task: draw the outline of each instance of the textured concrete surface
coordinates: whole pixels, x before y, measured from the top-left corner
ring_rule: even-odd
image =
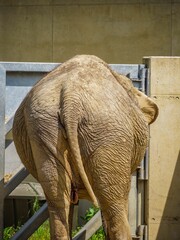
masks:
[[[180,39],[180,0],[178,0],[175,2],[177,3],[173,5],[172,10],[172,24],[173,22],[172,27],[172,55],[176,56],[180,56],[180,43],[179,45]]]
[[[149,174],[147,198],[146,200],[147,206],[147,220],[149,231],[149,240],[167,240],[171,239],[175,240],[179,240],[180,232],[180,186],[179,182],[180,176],[180,69],[180,58],[170,58],[152,57],[145,62],[148,63],[150,68],[150,78],[151,84],[150,91],[151,97],[155,100],[159,107],[159,116],[157,120],[150,128],[149,166]]]
[[[141,63],[142,56],[163,55],[176,55],[180,54],[180,47],[179,43],[180,37],[180,1],[162,0],[93,0],[89,0],[85,1],[81,0],[61,0],[36,0],[19,0],[15,1],[11,0],[0,0],[0,61],[62,62],[77,54],[94,54],[102,58],[109,63]]]

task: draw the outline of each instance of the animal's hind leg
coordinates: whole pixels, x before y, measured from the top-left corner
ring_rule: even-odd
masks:
[[[59,156],[57,160],[48,150],[42,149],[42,146],[38,146],[37,144],[33,144],[33,153],[37,170],[38,176],[39,181],[44,191],[47,200],[50,219],[50,227],[51,239],[56,240],[66,240],[70,239],[69,234],[69,226],[68,221],[69,223],[70,200],[71,184],[71,180],[66,170],[65,164],[65,160],[63,156]]]
[[[119,145],[115,146],[111,145],[107,146],[107,145],[98,148],[94,153],[88,163],[88,173],[92,183],[93,189],[98,199],[102,212],[103,216],[105,220],[105,228],[107,231],[108,238],[112,240],[128,240],[132,239],[131,236],[130,229],[127,216],[127,212],[128,196],[130,187],[131,177],[131,164],[130,166],[131,158],[131,154],[127,155],[123,154],[122,158],[122,153],[118,152]],[[97,168],[92,168],[94,164]]]

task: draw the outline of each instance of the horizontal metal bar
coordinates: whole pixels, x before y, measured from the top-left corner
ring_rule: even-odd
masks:
[[[16,71],[16,72],[20,71],[21,72],[49,72],[61,64],[62,63],[43,63],[25,62],[20,62],[22,63],[16,62],[0,62],[0,65],[7,71],[12,72]],[[110,67],[114,70],[121,73],[122,74],[130,74],[132,78],[138,78],[138,70],[144,67],[146,65],[130,64],[109,64]]]
[[[99,210],[91,219],[78,233],[73,239],[74,240],[88,240],[102,225],[101,214]]]
[[[26,72],[49,72],[53,70],[56,67],[60,65],[60,63],[43,63],[21,62],[22,63],[14,62],[0,62],[0,65],[7,71],[12,72],[14,71],[19,72],[17,71]]]
[[[28,170],[26,168],[22,168],[8,183],[4,185],[4,198],[6,197],[19,185],[29,174]]]
[[[27,240],[39,227],[40,226],[48,219],[49,216],[47,204],[48,203],[45,203],[24,225],[21,228],[11,239],[12,240]]]
[[[135,82],[142,82],[142,80],[140,79],[131,78],[132,81]]]
[[[128,77],[130,77],[131,79],[135,78],[133,79],[138,79],[139,77],[139,67],[140,69],[144,67],[145,67],[145,65],[131,64],[109,64],[110,67],[114,70],[121,74],[128,75]]]
[[[140,239],[140,236],[132,236],[132,240],[135,240]]]

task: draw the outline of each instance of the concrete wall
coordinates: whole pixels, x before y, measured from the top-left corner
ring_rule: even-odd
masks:
[[[170,58],[152,57],[146,61],[150,68],[150,79],[151,83],[150,90],[151,97],[155,100],[159,107],[159,116],[156,122],[150,126],[149,168],[149,175],[147,197],[147,220],[149,231],[149,240],[179,240],[180,238],[180,57],[174,58],[176,57]]]
[[[180,55],[180,0],[81,0],[0,0],[0,61],[21,61],[54,62],[62,62],[77,54],[93,54],[97,55],[110,63],[141,63],[143,56],[162,55]]]

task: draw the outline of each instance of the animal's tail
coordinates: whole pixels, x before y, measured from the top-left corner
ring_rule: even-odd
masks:
[[[80,176],[89,195],[92,201],[95,206],[99,206],[98,205],[97,199],[93,191],[91,186],[84,168],[83,163],[81,156],[80,149],[78,141],[78,119],[80,118],[79,113],[79,108],[76,112],[76,107],[72,106],[70,102],[69,104],[65,103],[66,107],[62,110],[64,110],[62,114],[62,112],[60,112],[60,117],[61,121],[65,127],[65,129],[67,137],[70,147],[76,165]]]
[[[71,150],[77,165],[78,171],[88,193],[94,205],[98,207],[98,203],[94,193],[87,177],[83,164],[81,156],[80,151],[78,140],[77,131],[77,124],[74,124],[74,126],[71,125],[67,127],[67,131],[68,139],[70,146]]]
[[[17,152],[22,162],[30,173],[37,179],[37,173],[36,168],[34,162],[30,141],[27,131],[24,114],[24,106],[25,102],[24,100],[16,112],[14,117],[13,128],[13,137],[14,143],[16,147]]]

